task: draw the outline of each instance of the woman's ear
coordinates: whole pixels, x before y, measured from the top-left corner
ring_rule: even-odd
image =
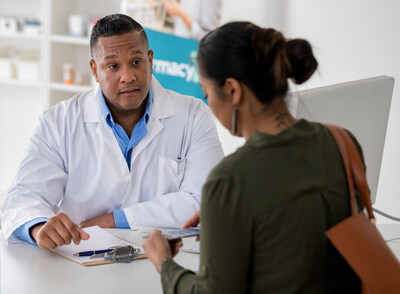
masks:
[[[227,78],[223,86],[224,92],[226,97],[228,97],[231,101],[233,105],[238,106],[241,102],[243,90],[242,91],[242,86],[240,82],[234,78]]]

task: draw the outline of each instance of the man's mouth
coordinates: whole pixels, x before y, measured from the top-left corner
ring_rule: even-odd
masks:
[[[120,91],[120,94],[129,94],[127,95],[132,94],[136,92],[139,91],[139,88],[128,88],[130,89],[125,89],[122,91]]]

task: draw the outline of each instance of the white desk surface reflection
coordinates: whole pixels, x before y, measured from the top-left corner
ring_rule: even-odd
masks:
[[[130,293],[147,293],[151,294],[162,293],[160,276],[155,269],[152,263],[147,259],[134,261],[127,264],[111,264],[87,267],[75,263],[48,251],[40,249],[30,244],[12,244],[7,246],[0,230],[0,247],[0,294],[7,294],[49,294],[77,294],[82,293],[87,294],[94,293],[98,294],[105,293],[110,294],[115,293],[119,294]],[[199,266],[199,254],[180,252],[175,258],[176,262],[185,267],[197,271]],[[107,229],[107,231],[123,239],[136,243],[141,243],[142,233],[124,229]],[[183,240],[185,244],[195,242],[194,237]]]
[[[0,273],[0,294],[25,294],[32,293],[45,294],[50,293],[63,294],[94,293],[98,294],[105,293],[109,294],[114,293],[120,294],[129,293],[149,294],[162,293],[160,277],[151,263],[148,259],[135,261],[128,264],[112,264],[88,267],[80,265],[49,252],[28,244],[15,244],[7,246],[1,233],[0,238],[1,242],[0,255],[1,264]],[[377,226],[385,240],[392,240],[387,243],[400,261],[400,238],[400,224],[382,224]],[[199,266],[199,254],[181,252],[174,258],[178,263],[187,268],[197,270]],[[141,241],[141,233],[133,231],[118,229],[107,229],[110,233],[129,241],[136,243]],[[187,238],[184,243],[187,244],[195,242],[193,238]]]

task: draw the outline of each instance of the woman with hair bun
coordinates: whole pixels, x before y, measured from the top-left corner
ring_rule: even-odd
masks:
[[[233,22],[216,29],[203,38],[199,46],[198,57],[201,86],[216,117],[231,133],[246,138],[245,145],[219,163],[210,174],[203,188],[201,208],[201,242],[200,270],[197,274],[183,268],[174,262],[172,258],[178,251],[183,242],[170,245],[158,230],[153,231],[148,239],[144,240],[143,245],[149,258],[161,274],[162,285],[166,293],[360,293],[360,280],[324,235],[325,231],[350,215],[349,199],[346,176],[340,153],[335,141],[328,130],[322,124],[296,119],[290,114],[283,100],[288,90],[288,79],[300,84],[308,80],[316,70],[318,65],[309,42],[301,39],[288,40],[279,32],[273,29],[264,29],[248,22]],[[200,218],[198,213],[185,226],[198,225]],[[353,137],[360,152],[361,148]]]

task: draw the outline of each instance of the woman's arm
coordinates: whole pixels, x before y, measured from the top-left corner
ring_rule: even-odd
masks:
[[[161,270],[162,284],[165,293],[244,293],[248,287],[247,277],[251,259],[251,247],[252,229],[251,220],[243,200],[240,196],[240,192],[235,186],[234,181],[224,177],[210,181],[204,186],[201,213],[202,228],[201,235],[201,252],[199,273],[196,274],[179,266],[171,259],[164,255]]]

